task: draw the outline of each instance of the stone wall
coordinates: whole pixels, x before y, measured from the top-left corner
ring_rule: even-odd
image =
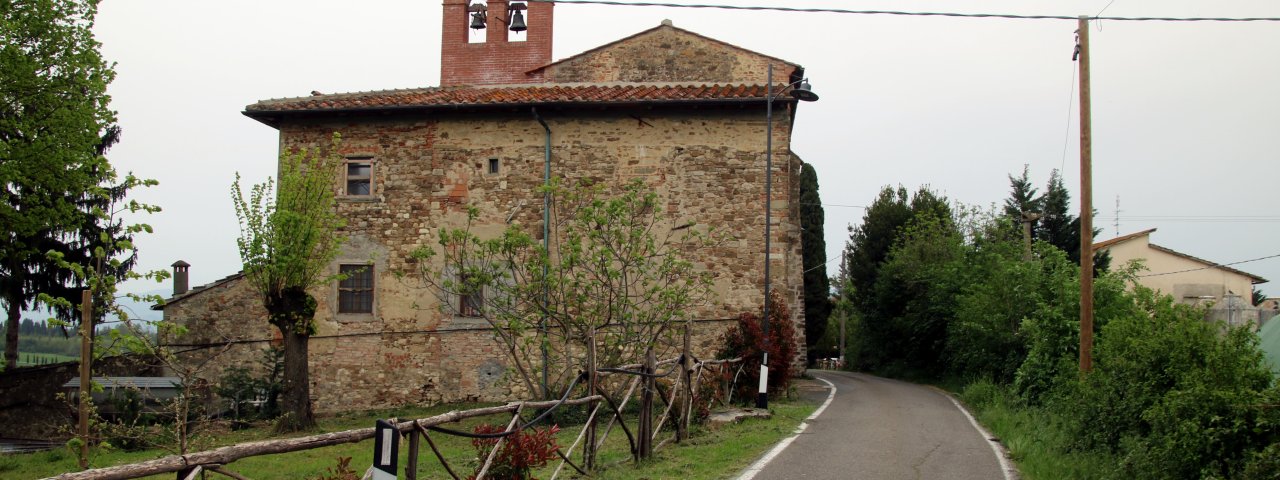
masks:
[[[76,410],[64,400],[58,398],[59,394],[66,393],[63,385],[79,376],[80,363],[76,361],[33,367],[23,367],[0,373],[0,437],[16,439],[47,440],[59,440],[69,438],[76,421]],[[161,376],[161,371],[152,361],[131,357],[110,357],[98,361],[93,366],[93,376]]]
[[[312,389],[317,412],[327,412],[457,400],[505,400],[528,392],[509,376],[507,360],[483,320],[442,313],[435,293],[415,277],[411,252],[421,244],[434,244],[441,229],[464,227],[468,204],[480,210],[474,231],[489,236],[504,230],[507,218],[537,233],[541,229],[542,205],[535,188],[542,183],[544,131],[528,112],[357,121],[295,123],[280,127],[285,148],[323,148],[334,131],[342,133],[342,155],[373,162],[373,196],[339,198],[339,210],[348,218],[347,243],[336,264],[372,262],[376,282],[373,314],[337,314],[335,285],[313,293],[320,302],[317,333],[310,346]],[[713,301],[692,313],[697,320],[729,319],[759,308],[763,285],[764,105],[759,109],[711,109],[695,112],[644,109],[600,111],[552,111],[542,113],[552,130],[553,175],[572,179],[589,178],[616,184],[639,178],[656,191],[675,226],[688,223],[726,235],[727,241],[709,251],[689,252],[698,267],[714,274]],[[253,364],[274,334],[256,297],[243,281],[231,280],[166,306],[165,317],[187,323],[191,338],[175,339],[176,344],[214,343],[238,339],[252,342],[192,351],[203,359],[212,356],[210,373],[234,364]],[[773,286],[789,304],[801,349],[795,361],[803,369],[800,236],[797,210],[799,161],[788,152],[790,116],[785,108],[775,112],[772,266]],[[706,321],[695,324],[694,352],[700,359],[713,356],[730,321]],[[488,173],[489,159],[498,159],[499,173]]]
[[[798,67],[780,60],[752,53],[739,47],[667,25],[662,25],[623,40],[605,45],[563,60],[544,68],[541,74],[549,82],[670,82],[690,84],[765,84],[767,79],[767,65],[774,63],[774,84],[790,82],[789,77]]]

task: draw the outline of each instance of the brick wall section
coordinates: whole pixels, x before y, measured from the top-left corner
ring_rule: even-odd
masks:
[[[470,15],[467,11],[467,0],[445,0],[442,22],[441,61],[440,86],[528,83],[536,80],[525,73],[551,62],[553,33],[554,3],[529,3],[525,14],[528,27],[524,42],[507,42],[508,31],[503,21],[507,18],[506,0],[492,0],[488,2],[488,27],[484,30],[487,40],[482,43],[468,43]]]
[[[768,63],[774,63],[774,84],[789,82],[788,78],[798,67],[780,60],[752,53],[738,47],[711,39],[668,25],[663,25],[618,42],[609,44],[547,66],[541,73],[548,82],[673,82],[689,84],[766,84]]]

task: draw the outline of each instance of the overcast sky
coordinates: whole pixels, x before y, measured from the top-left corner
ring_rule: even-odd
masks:
[[[1007,175],[1028,166],[1042,191],[1051,170],[1061,168],[1075,202],[1079,192],[1078,104],[1073,61],[1075,21],[935,18],[572,5],[556,6],[554,58],[563,58],[672,20],[676,26],[804,66],[821,101],[800,105],[791,148],[817,169],[825,208],[828,257],[835,260],[847,237],[846,226],[859,224],[866,206],[884,185],[930,186],[956,201],[985,207],[1003,201],[1009,192]],[[118,76],[110,88],[124,138],[108,155],[116,168],[159,180],[160,185],[136,196],[165,209],[147,220],[157,233],[138,239],[143,269],[166,268],[178,258],[191,263],[191,285],[208,283],[240,269],[235,243],[238,232],[228,190],[237,171],[249,182],[261,182],[274,173],[278,132],[240,114],[245,106],[261,99],[304,96],[313,90],[329,93],[438,86],[441,0],[391,1],[220,1],[104,0],[95,30],[107,60],[116,62]],[[1158,227],[1151,241],[1190,255],[1224,263],[1280,254],[1280,216],[1275,178],[1280,148],[1280,23],[1148,23],[1104,21],[1092,25],[1094,197],[1101,240],[1114,237],[1118,196],[1120,234]],[[1276,0],[892,1],[697,0],[701,3],[884,10],[1071,15],[1142,16],[1280,17]],[[1235,267],[1280,282],[1280,257]],[[1280,287],[1263,284],[1263,291],[1280,295]],[[133,285],[134,292],[158,287]]]

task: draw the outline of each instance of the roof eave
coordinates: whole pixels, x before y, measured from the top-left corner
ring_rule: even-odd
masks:
[[[242,114],[269,126],[279,129],[279,120],[286,117],[321,117],[333,115],[359,115],[405,113],[454,112],[467,111],[498,111],[550,106],[572,108],[629,108],[649,106],[719,106],[739,104],[746,105],[765,102],[766,98],[751,97],[747,98],[649,100],[609,102],[593,101],[561,101],[428,105],[402,105],[323,109],[245,110]],[[774,98],[774,103],[797,103],[797,99],[779,96]]]

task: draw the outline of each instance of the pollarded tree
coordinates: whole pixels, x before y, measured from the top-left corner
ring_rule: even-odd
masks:
[[[685,327],[692,309],[704,303],[710,294],[711,274],[688,259],[714,244],[711,234],[692,224],[675,225],[661,210],[658,196],[639,180],[619,187],[584,182],[566,187],[557,180],[542,189],[552,197],[547,245],[516,223],[495,238],[482,239],[470,228],[442,229],[436,247],[423,246],[412,252],[422,280],[438,294],[443,311],[485,319],[493,329],[519,379],[531,393],[542,391],[540,374],[547,373],[547,389],[557,392],[588,366],[587,347],[595,345],[597,367],[639,363],[651,347],[659,351]],[[467,217],[473,221],[480,214],[473,207]]]
[[[91,30],[97,9],[97,0],[60,0],[28,1],[0,0],[0,187],[0,223],[4,236],[0,243],[0,286],[11,326],[6,332],[6,361],[9,369],[17,362],[17,324],[21,310],[37,302],[37,294],[62,286],[70,276],[46,256],[46,251],[59,249],[61,243],[78,238],[77,230],[83,217],[75,202],[99,185],[107,168],[105,158],[94,153],[103,133],[115,122],[115,114],[109,108],[106,87],[114,77],[113,67],[103,60]]]
[[[337,233],[345,224],[336,211],[335,192],[339,163],[334,156],[338,150],[339,137],[336,133],[327,151],[301,150],[281,155],[278,185],[270,179],[265,183],[254,185],[247,200],[240,187],[238,174],[231,191],[241,230],[237,243],[242,260],[245,277],[261,296],[270,323],[280,329],[284,345],[284,384],[282,402],[283,415],[277,426],[282,431],[295,431],[314,427],[314,417],[310,403],[308,361],[308,343],[316,328],[314,317],[318,303],[307,290],[336,280],[326,272],[339,250],[343,239]]]
[[[802,167],[800,178],[800,214],[803,263],[804,306],[806,343],[811,348],[823,337],[827,324],[827,318],[831,310],[830,293],[830,282],[824,267],[827,262],[824,229],[825,216],[818,190],[819,186],[816,172],[812,165],[805,163]]]

